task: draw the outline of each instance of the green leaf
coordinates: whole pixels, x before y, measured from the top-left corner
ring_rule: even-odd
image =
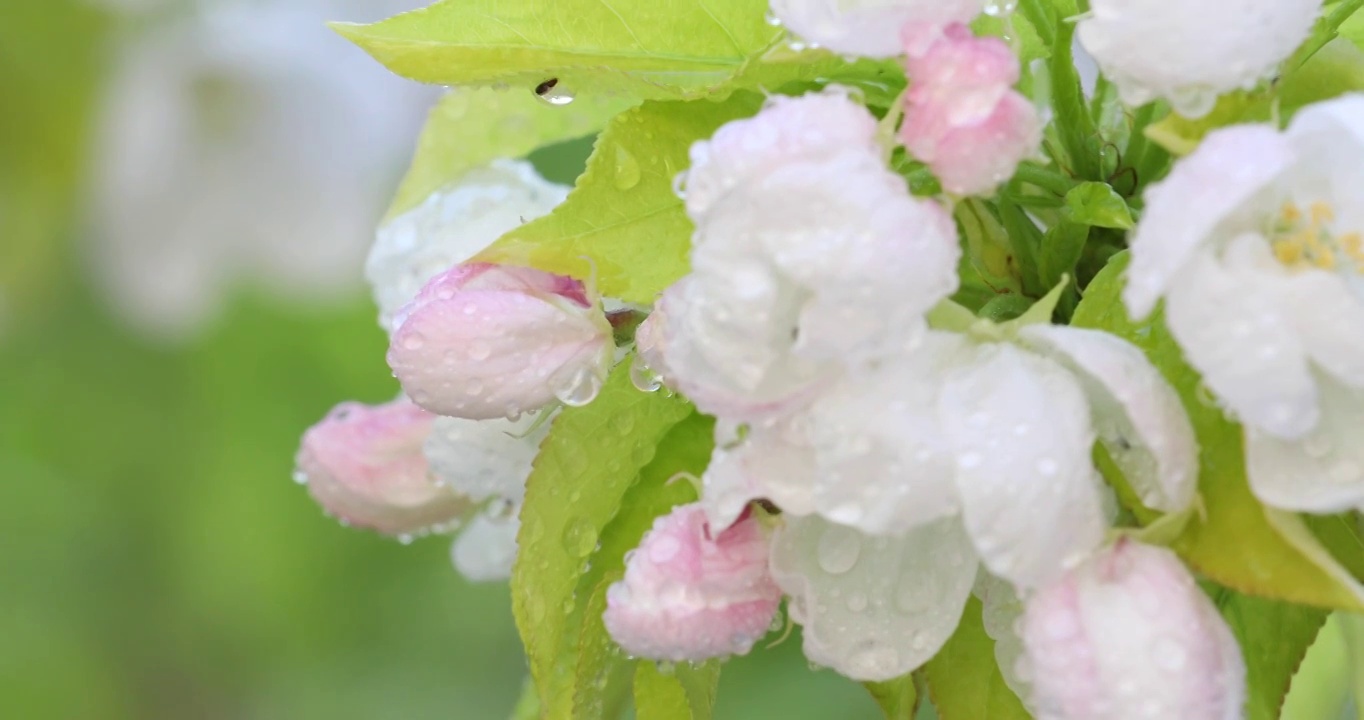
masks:
[[[616,368],[595,401],[585,407],[565,409],[555,421],[537,457],[528,480],[517,541],[519,550],[511,581],[513,613],[525,645],[540,700],[548,717],[569,717],[576,677],[577,651],[583,624],[583,607],[600,582],[580,592],[582,577],[604,529],[622,507],[621,501],[655,453],[664,436],[693,411],[684,401],[658,393],[641,393],[630,383],[627,363]]]
[[[864,682],[863,684],[884,714],[886,720],[914,720],[918,707],[918,691],[913,674],[907,674],[898,678],[882,682]]]
[[[664,674],[654,662],[642,661],[637,664],[634,680],[634,691],[637,720],[711,720],[721,667],[721,662],[713,661],[698,665],[677,664]]]
[[[1128,255],[1122,252],[1091,282],[1072,320],[1076,326],[1104,329],[1139,346],[1178,392],[1201,445],[1199,489],[1207,511],[1206,520],[1193,520],[1172,547],[1197,571],[1223,585],[1247,594],[1328,608],[1364,609],[1364,593],[1326,552],[1314,552],[1308,543],[1316,539],[1305,529],[1291,537],[1285,536],[1286,523],[1271,521],[1268,511],[1250,492],[1245,472],[1242,428],[1226,419],[1220,409],[1200,399],[1200,375],[1185,363],[1178,346],[1159,317],[1159,313],[1140,324],[1128,318],[1119,295]]]
[[[493,0],[444,0],[431,6],[368,25],[337,23],[332,27],[399,75],[424,82],[452,85],[512,84],[529,90],[550,79],[558,79],[558,91],[582,94],[620,93],[646,99],[688,99],[720,93],[749,61],[782,38],[783,31],[766,23],[767,0],[556,0],[552,2]]]
[[[411,165],[389,210],[390,218],[417,206],[435,191],[456,180],[466,172],[496,159],[522,157],[541,146],[583,136],[600,130],[610,118],[629,107],[629,101],[612,97],[589,97],[565,107],[553,107],[525,92],[487,89],[459,88],[447,93],[430,112]]]
[[[1247,595],[1223,589],[1214,600],[1236,637],[1247,666],[1247,720],[1277,720],[1293,677],[1327,617],[1326,611]]]
[[[973,595],[968,601],[958,628],[942,649],[925,667],[930,694],[941,720],[1026,720],[1031,717],[1015,694],[1005,683],[995,659],[994,642],[985,632],[982,620],[982,604]]]
[[[636,303],[651,303],[657,294],[688,271],[688,255],[693,226],[672,186],[676,175],[689,166],[688,150],[694,141],[708,137],[723,123],[755,113],[763,102],[756,94],[740,93],[723,102],[650,102],[614,117],[599,137],[586,169],[566,201],[552,213],[511,231],[481,255],[481,260],[531,266],[584,279],[595,274],[599,290],[605,295]]]
[[[1084,182],[1072,189],[1065,195],[1065,205],[1070,221],[1083,225],[1129,230],[1134,225],[1130,210],[1124,198],[1105,182]],[[1077,260],[1079,253],[1073,254]]]

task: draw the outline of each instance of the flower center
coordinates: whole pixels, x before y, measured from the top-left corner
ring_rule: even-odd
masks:
[[[1318,201],[1310,204],[1305,210],[1294,202],[1285,202],[1274,225],[1272,248],[1275,257],[1285,266],[1297,269],[1350,270],[1364,275],[1364,236],[1357,232],[1336,235],[1331,226],[1335,219],[1335,212],[1330,204]]]

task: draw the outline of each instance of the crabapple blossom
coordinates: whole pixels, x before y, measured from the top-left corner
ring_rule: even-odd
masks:
[[[1132,720],[1175,716],[1184,720],[1234,720],[1244,716],[1246,670],[1237,642],[1215,607],[1174,554],[1167,550],[1122,539],[1030,597],[1019,625],[1034,693],[1031,699],[1039,720],[1087,720],[1093,718]]]
[[[436,417],[403,398],[386,404],[373,406],[352,402],[342,403],[304,434],[297,456],[298,479],[306,483],[311,495],[328,513],[349,524],[392,535],[410,536],[453,524],[472,507],[468,499],[435,482],[421,449]]]
[[[1278,67],[1306,38],[1321,8],[1321,0],[1224,0],[1197,2],[1182,0],[1092,0],[1089,11],[1078,23],[1076,36],[1104,73],[1116,86],[1124,103],[1138,106],[1158,98],[1166,100],[1181,114],[1198,118],[1211,110],[1219,94],[1236,89],[1247,89],[1274,75]]]
[[[117,310],[139,328],[170,338],[184,337],[218,312],[232,286],[249,279],[290,301],[334,298],[351,289],[375,222],[382,214],[390,179],[409,155],[409,138],[417,129],[434,94],[373,66],[325,29],[323,22],[339,15],[373,16],[414,8],[420,0],[318,0],[286,3],[221,2],[171,3],[184,7],[172,12],[153,12],[131,24],[139,28],[114,55],[93,138],[90,266]]]
[[[1364,161],[1364,96],[1350,95],[1302,109],[1285,133],[1266,126],[1238,126],[1211,133],[1194,153],[1177,163],[1167,179],[1148,188],[1146,210],[1131,240],[1132,256],[1123,297],[1129,311],[1138,318],[1148,315],[1163,296],[1165,323],[1206,386],[1245,427],[1247,470],[1252,490],[1263,502],[1290,510],[1335,512],[1364,506],[1364,448],[1353,437],[1364,415],[1364,217],[1360,212],[1358,169]]]
[[[649,340],[662,360],[657,370],[703,410],[738,419],[772,418],[806,401],[839,375],[841,365],[913,343],[924,329],[923,313],[956,288],[955,269],[960,253],[950,215],[938,203],[911,197],[903,179],[889,170],[869,134],[874,130],[871,116],[839,90],[793,98],[775,98],[754,118],[734,122],[717,132],[719,145],[695,147],[687,185],[697,184],[705,199],[692,201],[689,213],[695,223],[691,274],[663,292]],[[823,141],[853,136],[837,150]]]
[[[468,522],[452,545],[451,558],[457,570],[468,579],[476,581],[497,580],[508,578],[517,552],[518,514],[534,458],[550,427],[539,414],[528,413],[515,420],[497,418],[482,420],[446,417],[437,417],[423,447],[435,481],[475,503],[484,503],[486,508]]]
[[[1019,78],[1019,60],[1000,38],[975,37],[964,24],[945,26],[906,24],[902,36],[909,50],[905,66],[912,83],[905,100],[905,116],[899,132],[908,152],[931,168],[947,192],[957,195],[977,195],[989,193],[1010,177],[1021,160],[1036,152],[1041,139],[1041,124],[1034,104],[1012,88]]]
[[[842,0],[770,0],[773,17],[805,40],[839,53],[871,57],[892,57],[904,51],[897,35],[900,28],[908,23],[924,23],[941,25],[968,22],[982,11],[986,0],[864,0],[857,2]]]
[[[393,319],[394,329],[387,360],[405,390],[417,404],[439,414],[472,419],[488,419],[540,409],[558,398],[568,404],[585,404],[596,395],[614,358],[613,332],[596,298],[592,298],[584,284],[572,278],[529,268],[485,263],[465,263],[434,277]]]
[[[365,275],[373,288],[375,300],[380,310],[380,324],[390,330],[393,316],[435,275],[471,258],[512,228],[548,213],[566,197],[569,188],[543,180],[528,162],[516,160],[496,160],[486,166],[468,171],[455,182],[432,194],[418,206],[384,223],[379,229],[365,265]]]
[[[773,423],[752,426],[740,442],[717,436],[717,449],[703,480],[703,504],[715,522],[725,522],[754,498],[766,498],[782,508],[786,525],[774,542],[774,575],[793,600],[791,618],[804,625],[810,658],[857,679],[884,679],[906,673],[931,657],[951,633],[981,562],[990,572],[1023,589],[1045,585],[1098,547],[1110,520],[1090,451],[1097,437],[1148,504],[1161,510],[1182,510],[1192,502],[1197,456],[1192,430],[1175,393],[1135,347],[1098,331],[1037,324],[1006,328],[989,341],[933,330],[908,354],[846,376],[799,413]],[[916,562],[914,575],[941,578],[924,586],[914,613],[892,613],[897,598],[893,572],[875,564]],[[866,557],[869,579],[847,574],[846,564],[820,557]]]
[[[627,555],[624,578],[609,587],[604,622],[609,634],[630,654],[657,660],[694,661],[745,653],[767,632],[782,596],[768,571],[769,537],[756,516],[747,515],[728,527],[711,524],[699,504],[676,506],[669,514],[659,517],[634,551]]]

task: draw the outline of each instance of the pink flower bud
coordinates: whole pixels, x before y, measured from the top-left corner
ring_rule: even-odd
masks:
[[[404,398],[384,405],[370,406],[353,402],[342,403],[304,434],[297,458],[297,480],[306,483],[312,496],[328,513],[349,524],[392,535],[409,536],[449,525],[460,519],[471,506],[465,498],[434,482],[421,449],[436,417]]]
[[[613,358],[612,330],[602,310],[578,280],[529,268],[483,263],[460,264],[433,278],[394,318],[395,327],[387,359],[407,394],[420,406],[438,414],[473,419],[489,419],[538,409],[558,399],[569,405],[582,405],[596,397]]]
[[[901,36],[908,51],[906,66],[912,85],[906,100],[906,109],[900,135],[908,151],[934,171],[946,191],[959,195],[987,194],[1011,176],[1020,161],[1034,152],[1040,142],[1041,127],[1035,107],[1012,87],[1019,77],[1019,63],[1010,48],[997,38],[976,38],[965,25],[955,24],[942,28],[918,25],[906,25]]]
[[[1120,539],[1114,547],[1101,551],[1029,600],[1020,625],[1038,718],[1065,720],[1175,718],[1182,720],[1234,720],[1242,716],[1245,693],[1245,668],[1237,643],[1220,614],[1174,554],[1167,550]]]
[[[658,518],[637,549],[627,555],[625,577],[609,587],[604,621],[609,634],[630,654],[650,659],[673,661],[699,661],[727,655],[747,653],[755,642],[767,632],[782,595],[768,572],[769,538],[755,518],[748,515],[718,534],[709,524],[702,506],[695,503],[674,508],[670,514]]]

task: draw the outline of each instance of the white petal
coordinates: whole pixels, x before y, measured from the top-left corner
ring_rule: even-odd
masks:
[[[1131,258],[1123,298],[1129,312],[1138,319],[1147,316],[1198,247],[1220,237],[1229,237],[1240,231],[1257,229],[1264,214],[1264,193],[1295,159],[1286,139],[1268,126],[1245,125],[1223,129],[1208,135],[1194,153],[1179,161],[1166,179],[1149,187],[1145,194],[1146,210],[1131,240]]]
[[[810,440],[814,444],[817,473],[813,494],[818,513],[831,520],[871,534],[892,534],[957,512],[959,505],[954,480],[954,462],[938,422],[934,402],[944,374],[965,351],[967,343],[960,335],[931,332],[916,350],[850,374],[823,395],[808,410]]]
[[[899,31],[906,23],[915,22],[943,25],[955,22],[968,22],[982,10],[983,0],[813,0],[772,0],[771,7],[775,16],[802,38],[837,52],[870,57],[891,57],[905,53]]]
[[[1354,387],[1364,387],[1364,304],[1340,275],[1318,270],[1306,270],[1284,276],[1281,299],[1285,306],[1285,314],[1289,316],[1308,354],[1314,362],[1343,382]]]
[[[1165,98],[1182,114],[1195,118],[1210,112],[1219,94],[1237,88],[1249,89],[1270,75],[1306,39],[1322,3],[1316,0],[1094,0],[1078,23],[1077,37],[1094,57],[1128,105],[1140,105],[1157,97]]]
[[[1360,442],[1359,434],[1364,425],[1364,389],[1350,387],[1322,373],[1317,373],[1321,417],[1315,428],[1302,439],[1284,440],[1248,427],[1246,431],[1247,472],[1252,490],[1259,499],[1271,506],[1292,510],[1321,513],[1339,512],[1364,505],[1364,442]]]
[[[439,483],[476,502],[495,497],[503,498],[519,503],[540,443],[548,433],[549,422],[542,423],[531,432],[539,414],[529,413],[514,421],[505,419],[473,420],[445,417],[437,418],[423,448],[432,473]]]
[[[1024,328],[1019,335],[1032,347],[1064,365],[1074,373],[1089,400],[1096,431],[1127,480],[1148,507],[1169,512],[1185,509],[1192,502],[1197,483],[1198,449],[1192,426],[1176,392],[1137,347],[1113,335],[1096,330],[1050,325],[1035,325]]]
[[[994,656],[1006,685],[1026,704],[1031,696],[1031,683],[1027,680],[1028,672],[1022,639],[1016,629],[1017,624],[1024,612],[1024,604],[1009,583],[982,570],[978,575],[973,592],[982,602],[982,618],[985,632],[994,642]]]
[[[543,180],[527,161],[502,160],[466,173],[453,183],[432,194],[419,206],[380,225],[365,265],[365,276],[372,285],[382,327],[392,330],[392,316],[416,295],[431,278],[455,265],[471,258],[518,225],[546,214],[564,200],[569,188]]]
[[[931,658],[954,632],[974,580],[977,566],[969,542],[954,518],[919,527],[899,538],[867,536],[816,517],[788,518],[773,538],[772,573],[779,586],[790,596],[788,611],[792,619],[803,626],[805,655],[811,660],[857,680],[886,680],[913,670]]]
[[[1106,525],[1091,455],[1094,438],[1087,401],[1073,376],[1054,362],[1012,346],[995,344],[981,347],[975,360],[950,374],[938,402],[938,410],[957,458],[957,487],[961,498],[964,523],[985,565],[994,573],[1026,589],[1046,581],[1099,545]]]
[[[1203,381],[1242,422],[1283,438],[1301,437],[1317,422],[1317,393],[1301,343],[1271,285],[1279,280],[1274,275],[1254,270],[1254,262],[1235,259],[1240,255],[1267,251],[1261,237],[1244,235],[1227,249],[1228,264],[1218,263],[1207,250],[1193,256],[1183,277],[1171,287],[1166,303],[1166,323],[1191,364],[1202,374]]]
[[[800,424],[784,421],[765,426],[751,428],[742,442],[735,443],[732,431],[722,421],[716,427],[716,446],[709,466],[703,476],[702,502],[711,523],[720,528],[730,527],[750,501],[762,498],[775,502],[785,514],[805,515],[814,512],[816,508],[812,494],[815,481],[813,450]]]
[[[509,578],[518,548],[516,538],[520,526],[516,511],[505,517],[495,518],[485,514],[475,517],[458,536],[451,548],[451,560],[456,569],[469,580],[477,582],[504,580]]]

